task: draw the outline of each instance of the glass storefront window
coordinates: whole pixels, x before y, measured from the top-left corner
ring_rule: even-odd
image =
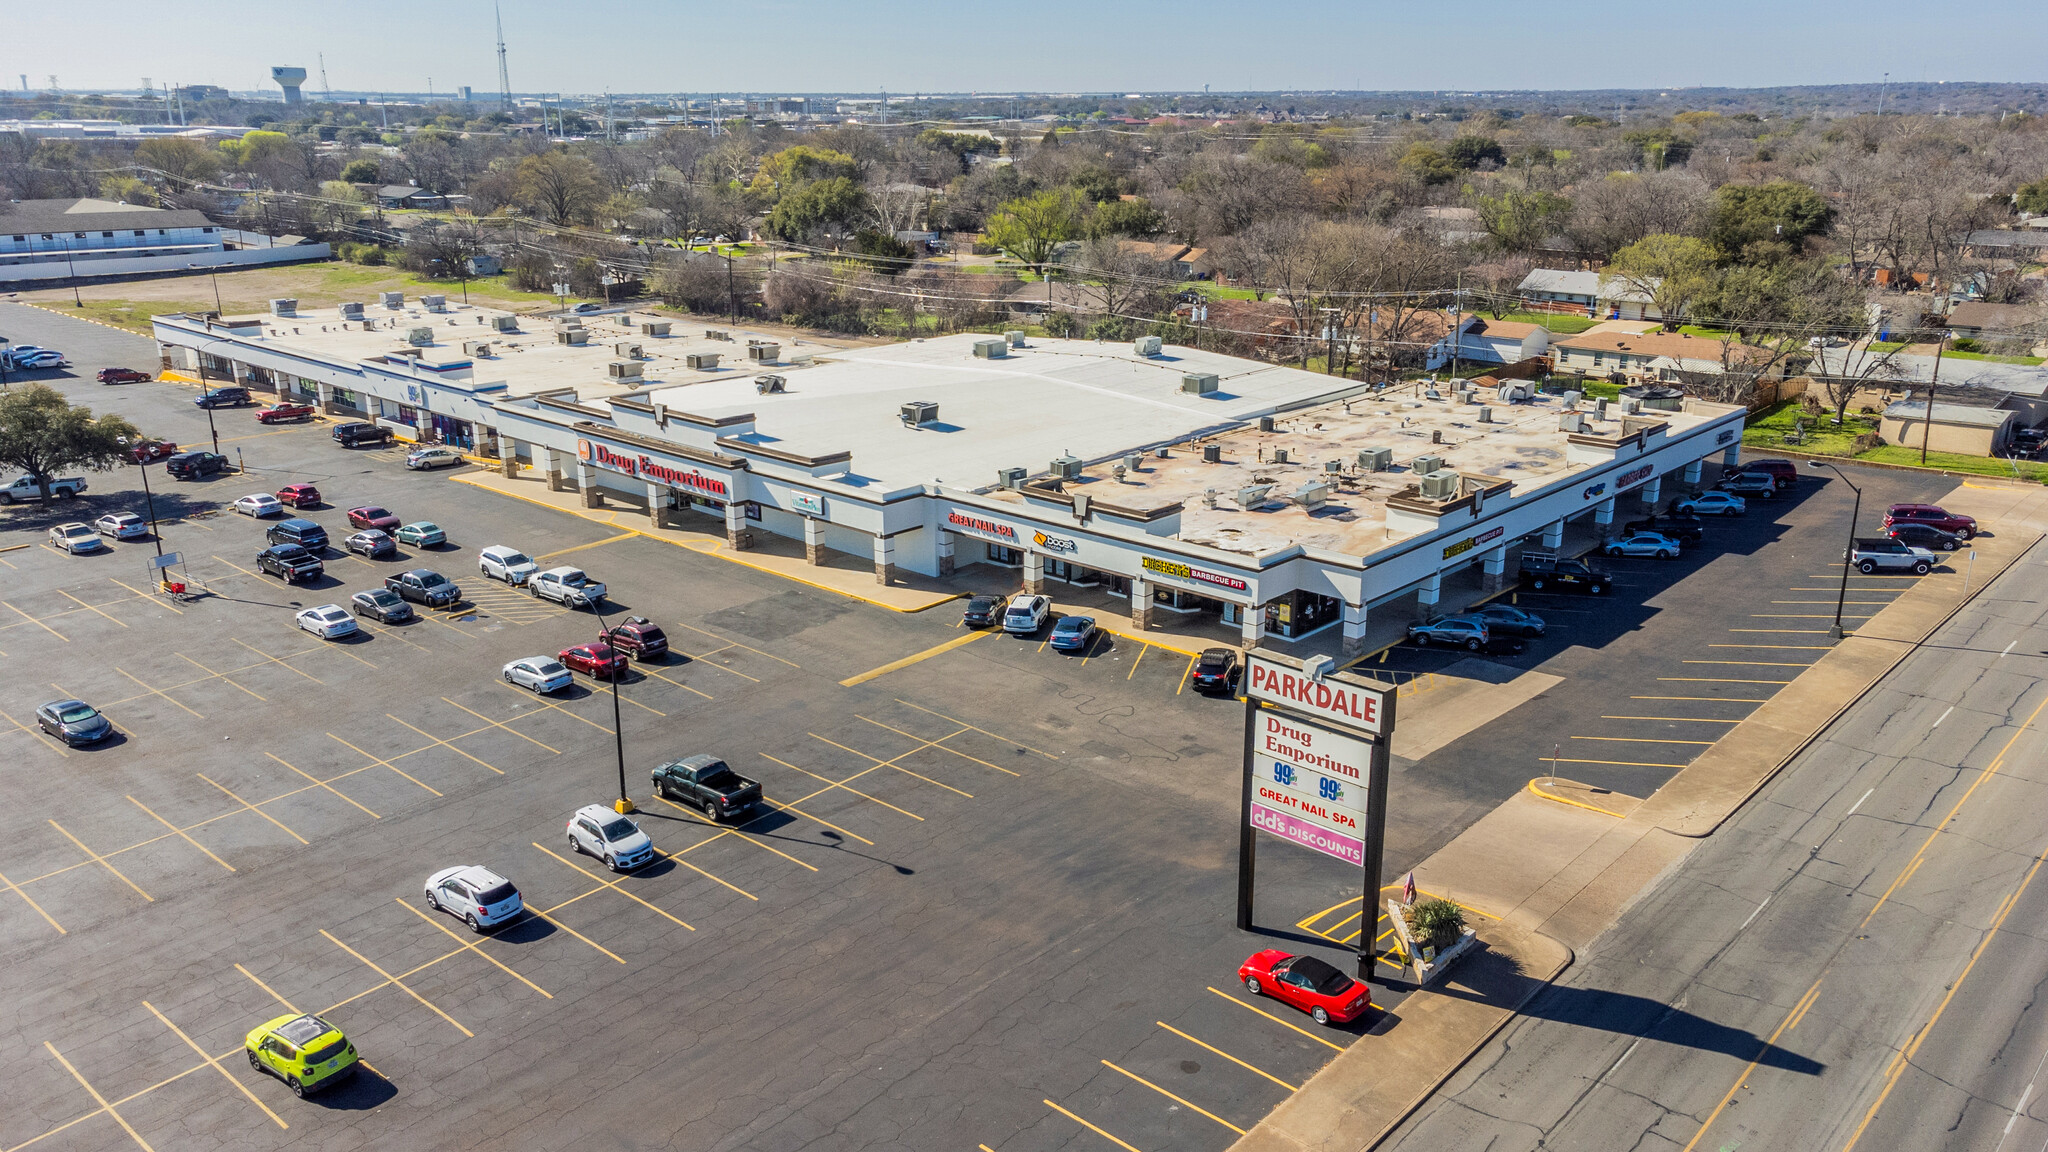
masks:
[[[1021,550],[995,544],[987,544],[986,548],[989,562],[1002,566],[1013,567],[1023,567],[1023,554]]]

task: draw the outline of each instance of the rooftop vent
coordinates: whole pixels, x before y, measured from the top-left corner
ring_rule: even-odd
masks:
[[[1220,463],[1222,459],[1222,447],[1217,444],[1202,445],[1202,460],[1206,463]]]
[[[1393,465],[1393,449],[1384,447],[1361,449],[1357,454],[1357,462],[1362,471],[1372,473],[1388,471]]]
[[[644,336],[653,337],[669,337],[672,321],[640,321],[637,326],[639,333]]]
[[[977,358],[991,359],[1006,358],[1008,344],[1001,338],[987,338],[973,341],[973,355]]]
[[[1188,373],[1183,375],[1181,390],[1184,394],[1209,395],[1218,391],[1220,382],[1217,373]]]
[[[1272,450],[1270,458],[1273,463],[1285,464],[1290,462],[1289,451],[1284,448],[1276,448]]]
[[[491,329],[502,332],[514,332],[518,330],[518,318],[513,315],[498,315],[490,317]]]
[[[1444,458],[1437,455],[1427,455],[1416,458],[1410,465],[1411,472],[1420,475],[1425,475],[1443,470]]]
[[[1018,467],[1008,467],[997,470],[998,483],[1002,488],[1013,489],[1020,488],[1027,474],[1026,468]]]
[[[1458,497],[1461,487],[1461,479],[1457,473],[1450,471],[1438,470],[1423,474],[1419,485],[1422,498],[1433,500],[1450,500]]]
[[[1567,411],[1561,415],[1559,427],[1561,431],[1569,433],[1578,433],[1584,431],[1584,415],[1575,411]]]
[[[1235,494],[1234,499],[1243,510],[1254,510],[1264,506],[1274,485],[1270,484],[1253,484],[1239,489]]]
[[[712,371],[718,368],[721,354],[708,352],[694,352],[685,354],[686,366],[693,370],[704,371]]]
[[[462,350],[465,355],[480,358],[489,358],[492,354],[492,344],[487,341],[463,341]]]
[[[613,379],[638,379],[642,377],[644,365],[638,361],[611,361],[608,366],[608,376]]]
[[[1122,463],[1128,471],[1135,472],[1142,469],[1145,457],[1141,452],[1127,453],[1123,458]]]
[[[1329,460],[1324,463],[1324,469],[1326,473],[1342,473],[1344,466],[1343,460]]]
[[[1293,501],[1304,509],[1312,511],[1321,507],[1328,502],[1330,491],[1329,484],[1316,480],[1304,484],[1293,493]]]
[[[905,425],[913,428],[938,422],[939,406],[934,402],[906,402],[900,406],[900,418]]]
[[[1562,406],[1568,410],[1577,408],[1583,395],[1578,391],[1572,390],[1563,393],[1560,398]]]
[[[1478,410],[1477,419],[1478,423],[1493,423],[1493,410],[1491,406],[1487,406],[1481,405]]]
[[[777,394],[786,392],[786,378],[779,374],[764,374],[754,378],[757,394]]]
[[[1140,357],[1156,357],[1161,354],[1163,347],[1163,339],[1157,336],[1144,336],[1136,339],[1134,343],[1134,352]]]
[[[298,302],[296,298],[274,298],[269,301],[270,313],[275,316],[285,317],[294,316],[297,310]]]
[[[1050,470],[1053,475],[1066,480],[1078,479],[1082,476],[1083,461],[1069,454],[1054,459],[1051,463]]]

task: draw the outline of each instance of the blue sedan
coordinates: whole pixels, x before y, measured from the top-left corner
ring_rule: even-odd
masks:
[[[1050,636],[1050,645],[1057,650],[1085,650],[1097,635],[1098,630],[1094,618],[1086,616],[1065,616],[1055,624]]]

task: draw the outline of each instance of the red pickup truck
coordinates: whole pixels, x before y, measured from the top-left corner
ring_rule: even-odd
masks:
[[[310,420],[316,410],[312,405],[278,403],[270,406],[258,409],[255,415],[257,422],[264,424]]]

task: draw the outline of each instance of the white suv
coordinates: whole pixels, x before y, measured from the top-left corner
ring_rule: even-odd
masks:
[[[567,837],[572,850],[599,857],[611,871],[624,872],[640,867],[654,858],[654,849],[651,841],[635,822],[603,805],[588,805],[576,811],[567,824]]]
[[[591,580],[582,570],[570,567],[562,567],[539,572],[528,578],[528,585],[535,596],[555,601],[569,607],[592,607],[605,597],[607,589],[605,583]]]
[[[1035,632],[1044,625],[1051,607],[1051,601],[1047,596],[1021,596],[1011,602],[1002,619],[1002,627],[1005,632],[1013,634],[1027,634]]]
[[[517,586],[525,583],[538,569],[537,563],[518,550],[504,545],[492,545],[479,552],[479,571],[482,576],[503,581],[509,585]]]
[[[443,869],[431,875],[424,884],[428,906],[461,918],[473,931],[481,932],[509,921],[523,911],[523,902],[517,889],[510,881],[482,866],[464,865]]]

